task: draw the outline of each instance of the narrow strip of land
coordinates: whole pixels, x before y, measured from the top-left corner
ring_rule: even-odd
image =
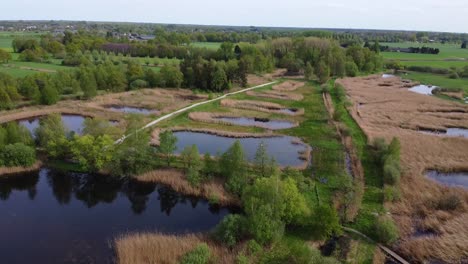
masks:
[[[206,104],[226,98],[226,97],[241,93],[252,90],[260,88],[277,83],[279,81],[274,81],[267,83],[263,84],[233,92],[225,94],[216,98],[207,100],[205,101],[196,103],[186,107],[180,109],[165,115],[154,120],[137,131],[140,131],[146,129],[155,125],[160,122],[169,118],[177,114],[181,113],[198,106]],[[127,135],[125,135],[121,138],[116,141],[115,144],[119,144],[123,142],[126,138],[130,136],[131,134]]]

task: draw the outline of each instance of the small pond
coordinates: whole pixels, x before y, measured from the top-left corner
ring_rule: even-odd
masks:
[[[433,170],[426,172],[427,177],[428,177],[444,185],[451,186],[468,188],[468,172],[446,173],[439,172],[434,170]]]
[[[42,169],[38,172],[0,178],[0,254],[2,263],[112,263],[113,253],[109,242],[116,236],[130,232],[153,231],[173,233],[196,232],[206,231],[214,227],[230,210],[210,207],[207,201],[181,195],[166,187],[154,184],[143,183],[103,176],[74,173],[61,173],[46,169]]]
[[[149,109],[143,108],[134,107],[124,106],[110,106],[109,109],[112,109],[110,110],[126,113],[133,113],[146,115],[153,114],[158,113],[156,112],[158,111]]]
[[[409,88],[409,91],[425,95],[432,95],[432,91],[436,88],[437,88],[437,86],[419,85]]]
[[[297,113],[298,109],[294,108],[285,108],[278,110],[282,113],[286,114],[293,115]]]
[[[282,120],[274,120],[258,118],[235,117],[218,117],[220,118],[215,118],[215,119],[223,121],[229,123],[242,126],[254,126],[261,127],[274,130],[291,128],[295,126],[295,124],[291,122]]]
[[[78,115],[69,115],[63,114],[65,115],[61,115],[62,121],[63,122],[65,127],[71,132],[73,132],[77,134],[81,134],[83,128],[84,122],[84,121],[86,117]],[[34,133],[35,129],[39,127],[39,121],[41,117],[38,117],[29,119],[21,120],[18,123],[24,126],[34,135]]]
[[[396,76],[392,74],[382,74],[382,78],[392,78]]]
[[[198,149],[201,154],[209,153],[211,155],[216,155],[224,152],[237,140],[239,140],[246,154],[247,158],[251,161],[254,159],[255,153],[260,143],[263,142],[266,146],[268,155],[273,156],[278,164],[282,166],[299,166],[303,164],[305,160],[301,160],[299,152],[309,149],[303,144],[294,144],[293,142],[298,140],[297,138],[286,136],[280,136],[257,138],[252,137],[240,138],[231,138],[199,132],[180,131],[173,134],[178,138],[176,153],[181,153],[186,146],[197,145]]]
[[[451,137],[461,137],[468,138],[468,129],[464,128],[447,128],[447,130],[445,131],[437,131],[425,130],[421,130],[421,133],[432,135],[444,136]]]

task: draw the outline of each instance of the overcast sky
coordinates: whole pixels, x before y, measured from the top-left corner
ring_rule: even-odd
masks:
[[[143,22],[189,24],[204,24],[223,25],[309,27],[322,28],[351,28],[413,30],[459,32],[468,32],[468,0],[390,0],[386,1],[364,0],[284,0],[280,1],[254,0],[235,0],[229,1],[213,0],[55,0],[5,0],[1,5],[0,20],[75,20]]]

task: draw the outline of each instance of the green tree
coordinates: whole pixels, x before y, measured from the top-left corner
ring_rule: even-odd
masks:
[[[7,109],[9,109],[13,107],[13,103],[11,99],[6,91],[0,87],[0,110]]]
[[[243,237],[243,231],[245,223],[245,218],[238,214],[231,214],[224,217],[222,221],[217,225],[215,229],[214,234],[215,239],[223,243],[231,248],[235,246]]]
[[[327,82],[330,76],[330,69],[326,63],[322,60],[321,60],[316,70],[316,74],[320,83],[324,83]]]
[[[67,131],[65,127],[59,114],[52,114],[40,119],[39,126],[35,131],[36,138],[38,145],[44,149],[50,157],[55,158],[65,158],[68,153],[68,141],[66,137]]]
[[[314,76],[313,68],[312,67],[310,63],[308,62],[307,61],[306,66],[304,70],[304,76],[306,80],[312,80]]]
[[[158,153],[162,154],[165,158],[167,162],[167,166],[170,166],[170,164],[172,157],[173,152],[176,150],[177,137],[169,130],[167,130],[161,133],[160,134],[160,143],[158,147]]]
[[[56,103],[59,99],[59,95],[56,89],[52,85],[48,84],[47,84],[42,88],[41,93],[41,103],[45,105],[52,105]]]
[[[15,166],[22,166],[26,167],[31,166],[35,163],[36,159],[36,154],[34,148],[33,148],[22,143],[16,143],[14,144],[7,145],[0,150],[0,166],[14,167]]]
[[[7,144],[24,143],[22,144],[29,145],[33,145],[33,140],[31,135],[27,128],[15,122],[8,122],[5,127],[6,135],[7,135],[6,140]]]
[[[391,218],[382,216],[384,217],[379,217],[375,223],[375,231],[378,241],[388,245],[390,245],[395,242],[398,238],[399,236],[397,227]]]
[[[4,63],[8,63],[12,58],[10,53],[2,49],[0,49],[0,62]]]
[[[241,194],[242,189],[246,185],[247,181],[247,164],[245,155],[243,149],[239,140],[236,140],[234,144],[222,155],[219,161],[220,163],[221,174],[227,179],[227,186],[230,191],[237,194]]]
[[[218,65],[217,65],[212,73],[211,84],[211,86],[212,90],[217,91],[222,91],[229,88],[229,85],[225,71]]]
[[[81,167],[86,170],[98,171],[104,167],[104,165],[112,159],[114,140],[110,136],[106,135],[102,136],[94,137],[90,135],[83,136],[76,136],[70,144],[70,149],[74,159],[78,161]]]
[[[217,162],[212,157],[209,153],[205,153],[204,157],[203,158],[203,172],[205,175],[205,177],[210,178],[212,177],[218,172],[217,167]]]
[[[358,66],[352,61],[347,61],[345,65],[345,69],[346,75],[350,77],[354,77],[358,75],[359,71]]]
[[[255,168],[257,173],[262,177],[266,177],[267,175],[267,169],[269,161],[269,158],[267,153],[266,144],[262,141],[261,141],[256,151],[254,161]]]
[[[174,66],[169,65],[165,65],[161,68],[160,72],[161,78],[161,85],[164,87],[171,87],[176,88],[180,87],[184,79],[184,77],[182,73],[179,68]]]
[[[97,84],[94,76],[89,70],[83,69],[85,70],[81,70],[80,78],[80,86],[83,93],[83,98],[88,99],[95,97],[97,94]]]

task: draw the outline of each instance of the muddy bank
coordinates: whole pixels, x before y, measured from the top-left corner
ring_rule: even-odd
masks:
[[[302,82],[292,81],[286,81],[279,84],[273,86],[272,89],[278,91],[284,91],[286,92],[290,91],[294,91],[301,87],[305,85],[306,84]]]
[[[299,125],[299,123],[294,121],[273,119],[254,117],[248,117],[240,116],[236,114],[232,113],[223,113],[201,112],[191,112],[188,117],[192,120],[201,122],[222,124],[223,125],[231,125],[252,126],[261,128],[274,130],[279,129],[283,129],[295,127]]]
[[[224,99],[219,103],[224,107],[228,107],[242,109],[253,110],[258,111],[275,114],[286,114],[295,116],[296,115],[304,115],[304,109],[289,108],[279,104],[269,102],[250,100],[238,100]]]
[[[250,91],[246,92],[246,94],[251,96],[267,98],[276,99],[287,100],[300,101],[304,98],[301,94],[289,93],[282,92],[269,90],[270,91],[266,91],[260,92]]]

